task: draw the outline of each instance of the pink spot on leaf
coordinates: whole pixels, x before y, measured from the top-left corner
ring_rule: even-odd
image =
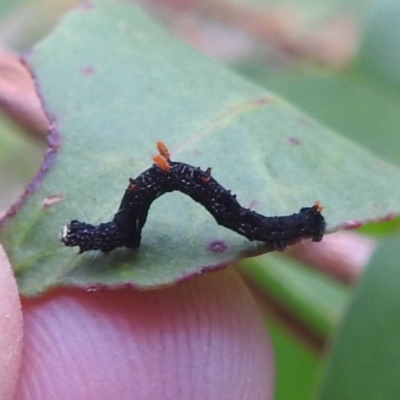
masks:
[[[94,71],[93,67],[92,67],[88,65],[81,67],[81,73],[85,76],[89,76],[93,74],[94,72]]]
[[[270,101],[270,99],[266,98],[261,98],[254,100],[254,104],[256,105],[260,105],[260,106],[268,104]]]
[[[214,253],[223,253],[228,248],[225,242],[220,240],[215,240],[208,245],[208,250]]]
[[[81,0],[79,4],[79,8],[83,10],[88,11],[92,10],[94,7],[93,3],[89,0]]]
[[[293,145],[298,146],[302,144],[302,143],[298,138],[291,136],[287,138],[288,142]]]
[[[249,209],[254,209],[258,207],[259,206],[259,202],[257,200],[253,199],[254,200],[251,200],[248,206]]]

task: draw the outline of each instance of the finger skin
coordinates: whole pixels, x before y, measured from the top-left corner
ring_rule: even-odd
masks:
[[[21,307],[16,283],[8,260],[1,246],[0,247],[0,400],[13,400],[16,389],[21,362],[22,346],[22,318]]]
[[[55,291],[39,299],[24,302],[25,342],[23,365],[17,400],[38,399],[44,400],[83,399],[137,399],[141,400],[176,399],[241,399],[272,399],[274,371],[272,350],[266,330],[257,308],[247,288],[235,271],[231,269],[206,275],[166,289],[143,292],[127,288],[122,290],[89,292],[68,289]]]
[[[346,231],[343,231],[325,236],[320,243],[315,243],[307,240],[290,247],[285,253],[291,257],[315,268],[331,276],[336,279],[348,284],[354,283],[368,262],[376,246],[375,241],[368,237],[352,232]]]

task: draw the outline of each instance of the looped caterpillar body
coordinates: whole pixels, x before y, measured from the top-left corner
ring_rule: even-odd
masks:
[[[141,240],[141,233],[146,221],[150,207],[154,200],[166,193],[176,191],[187,195],[200,204],[213,216],[217,223],[242,235],[252,241],[260,241],[273,245],[276,250],[283,250],[288,246],[308,237],[317,242],[321,240],[325,231],[325,220],[321,213],[322,208],[317,201],[313,206],[301,208],[299,212],[288,216],[267,217],[241,206],[234,195],[219,184],[211,175],[211,168],[203,170],[184,163],[171,161],[167,147],[161,142],[157,142],[157,147],[160,154],[153,158],[154,164],[134,179],[130,178],[128,186],[121,201],[120,206],[112,221],[95,225],[74,220],[64,227],[60,235],[61,242],[67,246],[79,246],[80,253],[90,250],[100,250],[104,253],[108,253],[118,247],[125,247],[135,249],[139,248]]]

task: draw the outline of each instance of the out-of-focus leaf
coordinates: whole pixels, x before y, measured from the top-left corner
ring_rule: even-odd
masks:
[[[400,153],[398,149],[400,145],[400,137],[397,132],[400,125],[400,96],[381,87],[375,82],[369,81],[365,75],[359,75],[355,72],[338,75],[311,70],[306,72],[289,72],[281,74],[275,74],[266,69],[261,64],[237,66],[238,70],[254,81],[275,91],[295,104],[303,110],[332,128],[359,142],[384,158],[400,164]]]
[[[384,241],[361,278],[338,334],[335,340],[321,388],[317,398],[323,400],[351,400],[355,399],[372,400],[400,399],[400,386],[398,373],[400,369],[400,311],[398,306],[400,302],[399,282],[400,278],[400,237],[397,236]]]
[[[134,177],[148,167],[156,140],[164,140],[171,150],[173,159],[213,169],[213,175],[221,184],[237,193],[239,201],[266,215],[291,214],[319,199],[325,207],[324,212],[330,231],[348,222],[352,225],[400,212],[400,171],[308,118],[281,99],[239,77],[170,37],[131,3],[99,0],[92,3],[90,9],[80,9],[70,14],[53,34],[35,48],[29,60],[48,113],[53,118],[52,157],[57,146],[56,133],[63,135],[55,163],[34,195],[26,198],[25,207],[6,225],[1,237],[12,262],[22,293],[32,295],[58,284],[87,286],[99,284],[116,285],[130,283],[143,289],[171,283],[226,264],[251,252],[263,250],[238,235],[216,225],[212,217],[198,205],[178,193],[166,195],[154,203],[144,232],[139,254],[123,250],[114,251],[109,257],[96,253],[76,254],[76,250],[63,247],[58,241],[58,231],[73,218],[97,223],[109,220],[117,209],[129,177]],[[213,251],[216,242],[223,245]],[[48,156],[44,169],[50,167]]]
[[[396,0],[373,0],[371,2],[366,25],[366,29],[355,68],[370,76],[377,78],[379,81],[397,89],[398,93],[400,90],[400,71],[399,67],[400,63],[400,2]]]
[[[68,10],[79,3],[79,0],[6,0],[5,5],[3,5],[4,0],[0,0],[0,13],[2,6],[4,12],[0,19],[0,46],[11,49],[22,51],[28,49],[35,43],[42,39],[45,35],[49,33],[63,14]],[[80,1],[82,8],[86,8],[90,6],[90,1]]]
[[[0,212],[4,211],[6,207],[9,207],[11,203],[17,199],[27,181],[32,177],[36,169],[39,167],[44,149],[36,142],[31,140],[21,133],[20,129],[8,120],[4,115],[0,113]]]
[[[23,3],[23,1],[20,2],[16,0],[2,0],[0,3],[0,19],[9,12],[11,11],[9,10],[13,10],[16,5]]]
[[[348,290],[345,285],[332,280],[318,271],[307,268],[289,259],[278,254],[271,254],[242,261],[240,270],[243,274],[251,279],[256,286],[271,295],[290,312],[313,330],[322,338],[326,338],[337,324],[347,299]]]
[[[400,233],[400,216],[389,221],[384,221],[377,224],[372,223],[368,223],[359,229],[360,232],[368,235],[375,236],[382,236],[390,234]]]
[[[293,340],[293,336],[272,320],[272,318],[268,318],[267,324],[274,350],[276,375],[275,386],[274,400],[286,400],[290,399],[303,400],[310,400],[310,394],[314,391],[315,378],[319,370],[320,360],[307,349],[305,349],[302,343]]]

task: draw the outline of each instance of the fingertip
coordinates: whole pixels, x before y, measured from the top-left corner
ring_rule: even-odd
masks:
[[[16,390],[21,363],[22,351],[22,319],[21,306],[16,282],[10,265],[7,257],[0,245],[0,346],[0,399],[5,400],[9,400],[13,399]]]
[[[28,301],[23,305],[26,334],[23,368],[18,400],[26,399],[33,395],[44,400],[64,398],[80,398],[102,400],[114,398],[162,399],[166,398],[183,399],[272,399],[274,371],[272,350],[264,324],[256,306],[247,288],[234,270],[225,270],[197,278],[170,288],[145,292],[128,289],[111,291],[85,292],[78,290],[58,290],[40,299]]]

